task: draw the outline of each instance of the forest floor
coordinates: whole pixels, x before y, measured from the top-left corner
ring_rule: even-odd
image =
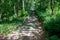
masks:
[[[22,25],[18,25],[17,28],[17,30],[15,31],[11,31],[13,32],[9,34],[3,39],[6,40],[46,40],[42,26],[42,24],[43,23],[39,22],[38,17],[34,14],[30,15],[32,16],[27,16],[24,20],[23,24]]]

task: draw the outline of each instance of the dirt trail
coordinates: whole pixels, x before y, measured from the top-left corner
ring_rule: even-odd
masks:
[[[29,16],[28,15],[21,26],[20,24],[17,28],[19,29],[17,31],[13,31],[13,33],[12,34],[8,34],[5,38],[4,40],[46,40],[43,29],[42,28],[41,22],[39,22],[37,17],[34,13],[32,14]],[[26,27],[27,27],[27,28],[26,29]]]

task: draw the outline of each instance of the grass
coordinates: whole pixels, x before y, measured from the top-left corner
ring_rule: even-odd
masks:
[[[4,33],[2,34],[6,35],[11,32],[9,31],[12,30],[16,30],[16,27],[21,24],[22,24],[23,21],[25,17],[20,19],[15,19],[11,21],[7,21],[3,23],[0,24],[0,33]]]

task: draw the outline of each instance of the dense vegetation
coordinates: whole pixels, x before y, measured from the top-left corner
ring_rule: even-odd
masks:
[[[26,18],[27,15],[29,15],[30,12],[31,12],[31,10],[34,10],[35,9],[36,10],[36,13],[40,21],[42,22],[44,31],[45,30],[45,34],[47,35],[48,40],[60,40],[60,0],[0,0],[0,31],[1,33],[8,34],[9,33],[9,30],[13,30],[13,28],[15,28],[17,25],[22,24],[23,21]],[[30,9],[32,9],[30,10]],[[35,7],[35,8],[34,8]]]
[[[60,8],[59,10],[60,4],[59,6],[60,2],[59,4],[60,1],[58,0],[50,0],[46,1],[48,0],[42,1],[44,0],[41,1],[41,0],[37,3],[39,4],[39,3],[41,4],[37,6],[37,10],[36,10],[39,17],[40,21],[42,21],[43,27],[45,31],[46,35],[48,39],[46,40],[60,40],[60,20],[59,22],[60,18]],[[40,3],[42,2],[42,4]],[[41,7],[42,7],[42,8],[41,9]]]

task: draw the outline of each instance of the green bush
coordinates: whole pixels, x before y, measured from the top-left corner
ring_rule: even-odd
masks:
[[[50,34],[48,35],[60,35],[60,14],[57,14],[49,18],[48,16],[47,18],[44,22],[44,26],[45,30]]]
[[[55,35],[48,38],[50,39],[47,40],[60,40],[58,37],[58,36]]]

